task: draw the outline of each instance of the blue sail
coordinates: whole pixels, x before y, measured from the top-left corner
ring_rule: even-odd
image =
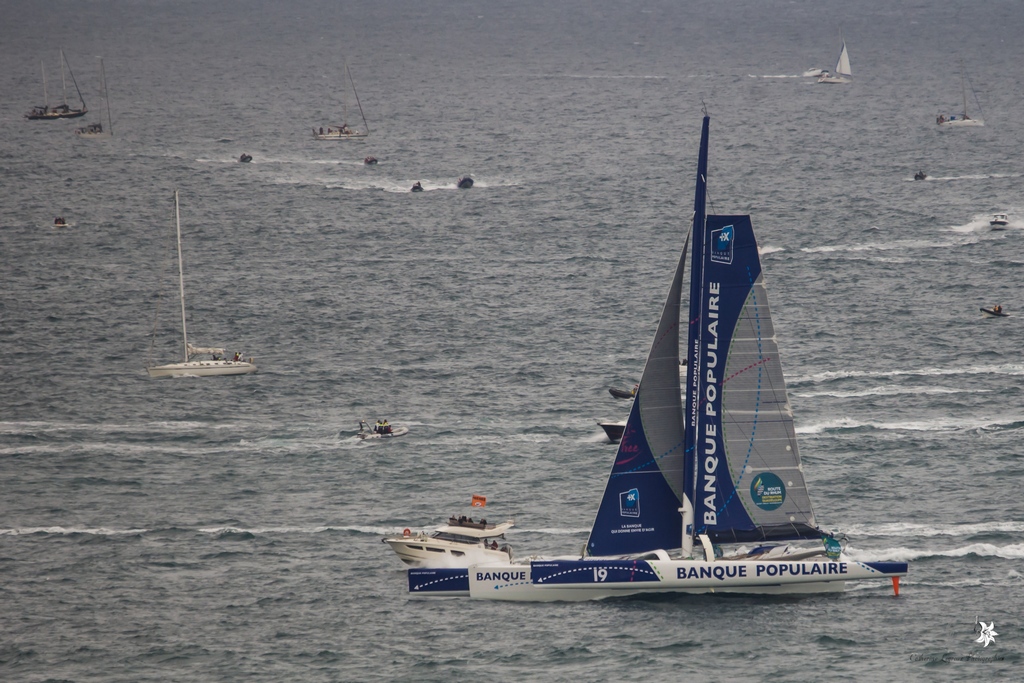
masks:
[[[694,447],[692,488],[696,533],[704,533],[716,542],[746,542],[819,537],[800,464],[793,423],[757,248],[749,216],[711,216],[705,219],[698,269],[701,285],[691,303],[691,323],[689,332],[688,435]]]
[[[601,503],[586,546],[587,554],[595,556],[623,555],[659,549],[679,548],[682,544],[683,524],[681,511],[691,467],[692,455],[686,452],[680,381],[679,330],[681,299],[689,239],[685,241],[667,297],[660,322],[623,433]],[[700,158],[706,168],[708,120],[704,118]],[[698,195],[703,203],[703,191]]]

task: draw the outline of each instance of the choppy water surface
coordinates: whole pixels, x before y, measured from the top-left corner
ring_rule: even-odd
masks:
[[[757,675],[789,680],[1013,678],[1021,667],[1024,456],[1021,451],[1024,233],[1020,3],[755,2],[633,3],[193,3],[148,1],[107,4],[17,2],[0,28],[0,353],[0,677],[9,680],[621,680],[733,680]],[[638,381],[691,211],[702,99],[712,117],[710,191],[714,211],[751,213],[760,243],[808,481],[820,524],[847,533],[854,558],[910,561],[899,600],[883,585],[857,585],[840,596],[795,599],[688,597],[545,605],[408,600],[403,568],[379,538],[402,527],[428,529],[482,493],[489,517],[516,516],[511,541],[519,554],[575,551],[586,538],[613,454],[594,422],[626,414],[605,389]],[[150,380],[144,366],[177,358],[171,192],[181,192],[190,335],[255,357],[260,373],[238,378]],[[104,55],[115,138],[83,141],[70,133],[81,122],[27,122],[20,115],[41,100],[40,61],[46,62],[51,103],[59,91],[57,46],[63,44],[95,121],[103,111],[96,55]],[[364,142],[316,143],[308,128],[337,122],[346,57],[374,134]],[[984,107],[985,128],[938,131],[933,117],[958,106],[961,56]],[[797,77],[808,67],[833,65],[842,27],[856,82],[831,88]],[[389,442],[356,443],[359,418],[410,425],[410,435]],[[973,640],[975,619],[995,622],[997,641],[985,649]],[[998,302],[1014,316],[984,321],[978,307]],[[1008,231],[988,229],[994,211],[1011,215]],[[936,661],[943,657],[992,656],[1002,661]],[[464,173],[477,180],[469,192],[454,189]],[[53,216],[65,215],[74,227],[54,230]]]

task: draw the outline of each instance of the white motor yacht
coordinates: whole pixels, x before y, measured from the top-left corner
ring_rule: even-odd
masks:
[[[428,533],[414,533],[406,527],[401,535],[384,538],[383,542],[389,544],[403,562],[409,565],[420,567],[468,567],[473,564],[481,564],[511,561],[512,551],[505,541],[504,533],[515,525],[512,520],[491,525],[482,519],[476,523],[470,518],[452,516],[447,523]]]

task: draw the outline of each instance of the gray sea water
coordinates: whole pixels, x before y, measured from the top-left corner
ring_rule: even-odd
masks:
[[[1017,0],[849,3],[775,0],[594,2],[242,2],[9,0],[0,27],[0,502],[0,679],[14,681],[731,680],[991,680],[1021,678],[1024,636],[1022,575],[1024,236],[1023,6]],[[585,542],[614,454],[595,421],[625,418],[626,407],[606,390],[638,381],[690,217],[703,100],[712,118],[709,189],[715,212],[750,213],[759,240],[809,488],[820,525],[846,533],[855,559],[910,561],[899,599],[884,584],[851,586],[843,595],[794,599],[705,596],[544,605],[409,600],[403,567],[380,538],[401,528],[428,529],[485,494],[488,518],[516,517],[509,539],[518,554],[573,552]],[[144,366],[178,358],[171,193],[180,189],[190,338],[255,357],[259,374],[233,378],[149,379]],[[91,110],[84,120],[36,123],[21,116],[42,99],[40,61],[54,102],[61,45]],[[308,129],[338,122],[346,59],[373,133],[363,142],[315,142]],[[985,128],[939,131],[934,116],[959,109],[961,58],[981,103]],[[829,87],[798,77],[807,67],[831,68],[842,32],[849,48],[855,83]],[[97,55],[104,58],[115,135],[111,140],[78,140],[71,130],[103,116]],[[412,432],[390,442],[356,442],[357,422],[385,417]],[[988,648],[974,641],[979,618],[1000,634]],[[978,307],[1000,302],[1012,317],[982,320]],[[993,212],[1010,214],[1009,230],[990,231]],[[471,191],[454,189],[465,173],[477,180]]]

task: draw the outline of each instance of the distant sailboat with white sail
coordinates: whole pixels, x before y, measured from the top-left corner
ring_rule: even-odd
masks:
[[[342,84],[342,124],[334,124],[323,127],[313,129],[313,137],[318,140],[336,140],[359,139],[367,137],[370,131],[347,63],[343,67],[347,82],[351,87],[354,98],[364,126],[360,128],[354,123],[351,127],[348,122],[347,86],[344,80]]]
[[[225,352],[224,348],[204,347],[194,347],[189,343],[187,330],[180,219],[178,190],[174,191],[174,207],[177,243],[178,278],[184,358],[182,362],[156,366],[147,365],[148,374],[152,377],[209,376],[249,374],[257,370],[251,358],[247,361],[243,360],[240,353],[236,353],[234,358],[229,360],[224,357]],[[211,355],[211,360],[192,360],[195,355]],[[154,324],[154,342],[156,335],[156,328]]]
[[[835,69],[833,73],[824,73],[818,77],[817,83],[840,84],[852,82],[852,70],[848,50],[844,39],[840,54],[837,61]]]
[[[961,74],[962,108],[961,113],[957,114],[939,114],[936,119],[936,123],[941,127],[980,127],[985,125],[983,118],[977,117],[971,117],[968,112],[968,100],[966,93],[968,79],[965,67],[961,60]],[[981,106],[972,84],[971,91],[980,115],[981,113]]]
[[[100,57],[101,77],[101,87],[106,108],[108,124],[105,131],[101,122],[93,123],[75,130],[76,135],[83,138],[108,138],[112,137],[112,124],[109,97],[105,75],[105,69],[102,56]]]

